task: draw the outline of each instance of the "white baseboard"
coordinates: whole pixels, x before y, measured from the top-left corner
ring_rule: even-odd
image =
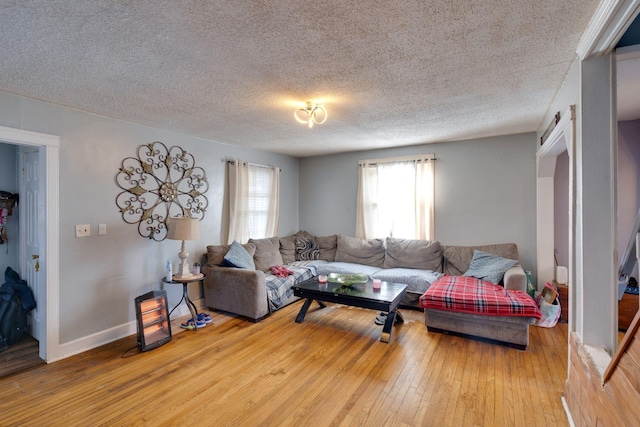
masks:
[[[565,397],[563,396],[562,395],[561,399],[565,412],[567,416],[570,427],[575,427],[575,424],[571,414],[569,410],[568,404]]]
[[[90,350],[131,335],[135,335],[137,331],[136,321],[134,320],[127,323],[105,330],[65,343],[59,345],[59,360]],[[175,309],[171,316],[173,319],[190,315],[187,305],[183,303]],[[201,310],[205,307],[203,299],[193,301],[197,308]]]

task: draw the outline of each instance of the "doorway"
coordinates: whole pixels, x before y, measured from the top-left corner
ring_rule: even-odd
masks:
[[[0,142],[20,146],[21,150],[30,147],[37,151],[40,175],[39,186],[42,215],[42,221],[40,231],[40,241],[42,245],[38,260],[40,277],[38,288],[34,290],[39,308],[39,342],[39,358],[49,363],[59,359],[59,226],[59,152],[60,138],[57,136],[0,126]],[[33,268],[33,259],[28,260],[25,251],[26,245],[22,244],[18,262],[22,269]],[[21,239],[24,239],[25,233],[21,233]]]

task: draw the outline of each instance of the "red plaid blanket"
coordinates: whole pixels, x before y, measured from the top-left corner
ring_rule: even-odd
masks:
[[[541,318],[541,313],[535,301],[527,293],[522,291],[506,290],[501,286],[472,277],[458,276],[444,276],[431,285],[427,291],[420,298],[420,306],[424,308],[431,308],[451,311],[494,316],[508,316]]]

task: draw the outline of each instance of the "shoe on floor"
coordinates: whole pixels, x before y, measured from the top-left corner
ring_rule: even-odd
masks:
[[[204,323],[208,324],[212,322],[211,316],[209,314],[205,313],[199,313],[197,316],[197,320],[201,322],[206,322]]]
[[[389,313],[382,312],[381,313],[377,315],[374,321],[375,323],[379,325],[383,325],[386,321],[388,314]]]
[[[202,328],[206,326],[206,325],[205,321],[196,320],[195,325],[194,324],[193,317],[185,322],[180,324],[180,327],[184,329],[194,329],[195,327],[200,328]]]

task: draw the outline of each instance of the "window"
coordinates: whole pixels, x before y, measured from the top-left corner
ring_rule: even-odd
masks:
[[[365,160],[359,162],[359,179],[356,236],[363,238],[381,238],[390,237],[432,240],[434,236],[434,154],[397,158]]]
[[[244,244],[251,238],[256,239],[277,236],[277,227],[279,216],[279,168],[250,164],[239,161],[229,161],[228,166],[229,229],[228,244],[236,240]]]

